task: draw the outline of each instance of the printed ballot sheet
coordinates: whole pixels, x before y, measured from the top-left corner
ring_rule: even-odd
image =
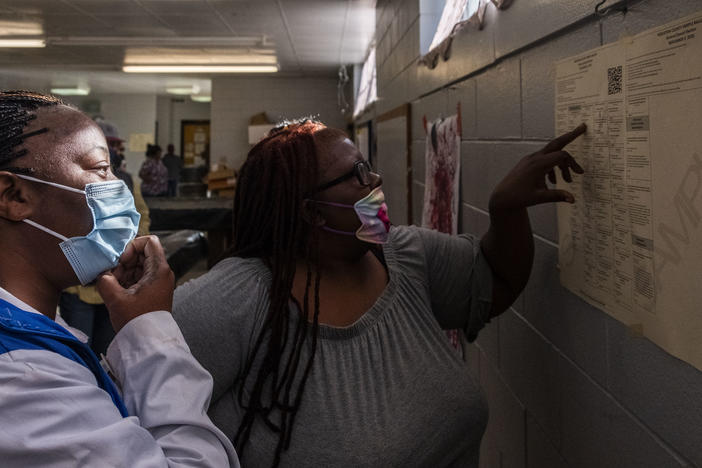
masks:
[[[702,12],[556,63],[556,134],[563,134],[584,121],[588,126],[588,132],[566,148],[586,170],[568,185],[559,178],[558,187],[574,192],[576,203],[558,205],[559,257],[562,284],[588,302],[635,329],[667,351],[702,370],[702,195]]]

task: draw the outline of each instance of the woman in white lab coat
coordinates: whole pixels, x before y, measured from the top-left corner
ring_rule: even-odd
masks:
[[[174,279],[157,238],[144,236],[129,243],[135,234],[139,218],[128,190],[111,172],[108,149],[101,130],[85,115],[51,97],[25,92],[1,92],[0,97],[0,244],[4,248],[0,267],[0,459],[3,467],[121,466],[126,467],[197,466],[239,466],[231,444],[206,416],[212,385],[211,377],[194,359],[170,314]],[[117,334],[101,364],[83,342],[81,333],[71,329],[55,314],[61,290],[67,287],[96,280]],[[102,274],[114,266],[124,250],[115,271]]]

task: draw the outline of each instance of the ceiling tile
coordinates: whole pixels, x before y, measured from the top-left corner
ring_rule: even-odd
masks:
[[[141,4],[150,11],[156,14],[181,15],[200,15],[208,11],[212,11],[205,0],[141,0]]]
[[[334,73],[340,62],[346,63],[362,61],[374,32],[375,0],[279,0],[207,0],[0,0],[0,17],[17,18],[18,14],[30,18],[39,18],[48,36],[144,36],[167,37],[188,36],[267,36],[274,42],[282,73],[302,71],[305,76],[321,73]],[[116,72],[122,67],[123,47],[56,46],[51,44],[46,49],[22,50],[0,49],[0,83],[4,83],[10,68],[31,67],[57,71],[61,66],[70,70],[66,73],[82,74],[99,81],[107,70],[115,70],[112,80],[101,80],[119,88],[121,76],[125,81],[134,82],[132,77]],[[148,78],[155,81],[164,80],[162,75]],[[76,67],[85,67],[81,72]],[[286,20],[281,15],[281,7]]]
[[[126,13],[137,14],[144,14],[144,10],[131,0],[63,0],[68,4],[73,5],[82,11],[96,15],[122,15]],[[45,0],[41,3],[54,3],[56,4],[63,3],[56,0]],[[70,8],[64,5],[64,9]]]

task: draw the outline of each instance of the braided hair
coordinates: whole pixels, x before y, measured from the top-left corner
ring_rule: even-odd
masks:
[[[318,184],[318,148],[326,142],[346,136],[342,131],[328,128],[319,122],[310,119],[285,124],[273,130],[250,151],[238,177],[233,214],[234,222],[232,255],[240,257],[257,257],[262,259],[271,271],[270,304],[260,332],[246,363],[237,399],[245,412],[233,442],[241,455],[249,439],[254,422],[259,417],[278,437],[273,466],[278,466],[283,451],[289,448],[293,426],[317,347],[318,330],[320,273],[318,261],[317,233],[301,216],[305,200]],[[301,305],[291,294],[298,259],[305,260],[307,268],[305,292]],[[297,304],[300,315],[295,323],[291,323],[289,305],[291,300]],[[302,350],[307,346],[310,350],[306,362],[301,362]],[[252,370],[255,362],[261,362],[257,374]],[[314,311],[310,315],[310,301]],[[248,396],[243,389],[250,388]]]
[[[0,170],[11,170],[22,171],[22,169],[9,167],[11,162],[27,154],[27,148],[17,149],[27,138],[42,134],[49,130],[45,127],[24,134],[25,127],[37,117],[36,112],[39,108],[65,104],[59,98],[44,95],[29,91],[0,91]]]

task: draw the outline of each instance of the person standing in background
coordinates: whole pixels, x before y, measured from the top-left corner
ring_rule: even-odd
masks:
[[[178,193],[177,188],[180,177],[180,172],[182,168],[183,164],[181,156],[174,153],[174,145],[170,142],[167,147],[168,152],[163,157],[162,161],[168,171],[168,189],[167,196],[172,197],[177,196]]]
[[[139,176],[142,180],[141,191],[144,196],[166,196],[168,189],[168,170],[161,160],[162,150],[160,146],[148,144],[146,152],[146,161],[143,163],[139,172]]]

